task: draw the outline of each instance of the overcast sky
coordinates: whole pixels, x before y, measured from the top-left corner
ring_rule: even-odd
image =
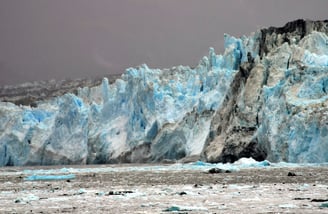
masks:
[[[0,0],[0,85],[13,84],[34,80],[97,77],[112,73],[122,73],[128,67],[135,66],[145,63],[154,68],[170,67],[181,64],[195,66],[204,55],[206,55],[210,46],[214,47],[218,53],[223,53],[223,34],[227,33],[236,36],[248,35],[258,28],[272,26],[283,26],[286,22],[300,18],[317,20],[322,19],[328,19],[328,0],[224,0],[88,0]]]

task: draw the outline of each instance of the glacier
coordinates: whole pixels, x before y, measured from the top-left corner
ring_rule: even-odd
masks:
[[[251,157],[259,161],[267,159],[272,162],[319,163],[328,161],[328,21],[295,20],[279,28],[273,27],[259,30],[246,37],[236,38],[226,34],[224,38],[225,51],[223,55],[217,55],[213,48],[209,48],[209,55],[202,58],[196,67],[178,66],[167,69],[152,69],[144,64],[136,68],[129,68],[111,85],[106,77],[99,86],[79,87],[76,92],[41,100],[32,105],[19,105],[9,102],[0,102],[0,166],[75,164],[130,163],[157,162],[172,160],[188,161],[188,158],[210,162],[233,162],[242,157]]]

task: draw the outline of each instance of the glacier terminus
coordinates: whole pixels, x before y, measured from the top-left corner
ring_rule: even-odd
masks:
[[[209,48],[209,55],[202,58],[196,67],[179,66],[168,69],[152,69],[145,65],[134,68],[129,68],[113,84],[106,78],[97,86],[77,88],[75,93],[68,93],[47,99],[38,100],[35,105],[20,105],[9,102],[0,101],[0,166],[44,165],[67,164],[139,163],[197,159],[213,163],[222,162],[233,162],[242,157],[251,157],[257,160],[268,160],[272,162],[315,163],[328,162],[328,21],[295,20],[282,27],[272,27],[259,30],[246,37],[236,38],[225,34],[225,52],[221,55],[217,55],[213,48]]]

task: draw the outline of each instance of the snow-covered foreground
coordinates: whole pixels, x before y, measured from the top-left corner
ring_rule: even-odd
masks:
[[[61,213],[65,212],[82,213],[90,212],[97,213],[266,213],[270,212],[315,213],[328,213],[328,164],[313,165],[273,164],[266,162],[255,162],[251,160],[245,160],[240,163],[224,165],[220,164],[213,165],[200,162],[186,164],[156,165],[109,165],[77,166],[66,168],[62,166],[50,167],[8,167],[0,169],[0,213]],[[225,169],[223,173],[208,173],[211,168]]]

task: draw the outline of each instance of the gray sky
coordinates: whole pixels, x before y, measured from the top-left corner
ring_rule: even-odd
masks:
[[[193,66],[197,65],[202,56],[206,55],[210,46],[214,47],[216,51],[222,53],[223,49],[223,34],[227,33],[236,36],[247,35],[259,28],[271,26],[281,26],[289,21],[300,18],[317,20],[322,19],[328,19],[328,1],[324,0],[217,0],[72,0],[0,0],[0,85],[13,84],[34,80],[97,77],[110,73],[122,73],[128,67],[135,66],[145,63],[154,68],[170,67],[181,64]]]

